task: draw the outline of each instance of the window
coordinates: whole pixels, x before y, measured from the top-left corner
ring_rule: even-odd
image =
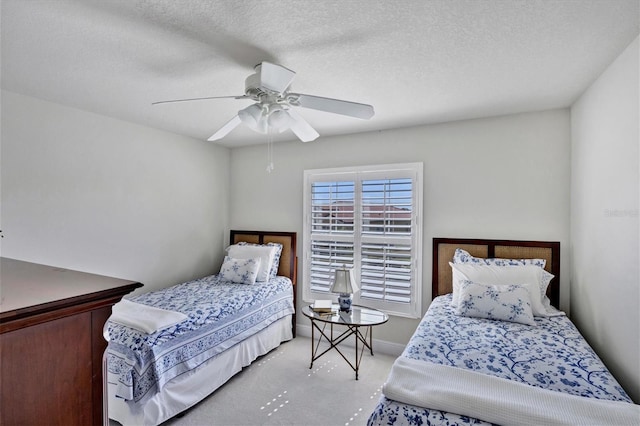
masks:
[[[353,269],[361,289],[354,297],[354,303],[383,310],[390,314],[418,318],[421,314],[421,250],[422,246],[421,225],[422,163],[314,170],[304,172],[303,279],[303,299],[308,301],[335,297],[329,291],[334,270],[344,265]]]

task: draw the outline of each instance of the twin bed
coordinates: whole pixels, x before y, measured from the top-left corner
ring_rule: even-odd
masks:
[[[219,273],[164,289],[134,296],[115,306],[113,314],[105,327],[105,337],[109,342],[106,358],[108,405],[109,418],[126,425],[157,425],[191,407],[213,392],[255,359],[295,336],[296,234],[287,232],[232,231],[230,233],[230,245]]]
[[[559,299],[560,243],[436,238],[433,242],[433,301],[401,356],[394,363],[379,402],[368,419],[368,425],[546,424],[640,424],[640,406],[633,403],[570,321],[557,307]],[[296,233],[231,231],[230,242],[236,251],[229,250],[219,274],[128,299],[135,309],[163,309],[169,325],[155,331],[153,323],[147,333],[125,325],[128,313],[107,323],[104,335],[109,341],[107,356],[109,417],[123,424],[159,424],[198,403],[253,360],[295,336]],[[256,250],[281,246],[279,256],[267,260],[269,272],[254,266]],[[142,317],[164,318],[150,314]],[[232,253],[246,260],[234,259]]]
[[[558,309],[560,265],[559,243],[435,238],[433,244],[433,301],[402,354],[394,363],[379,402],[368,420],[368,425],[410,425],[507,424],[512,425],[551,424],[640,424],[640,406],[632,404],[630,399],[567,317]],[[524,284],[537,280],[536,285]]]

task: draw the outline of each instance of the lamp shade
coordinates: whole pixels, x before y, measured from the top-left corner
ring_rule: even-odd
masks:
[[[335,269],[334,279],[329,292],[335,293],[346,294],[352,294],[358,291],[359,287],[354,277],[353,269],[346,269],[346,266],[341,269]]]
[[[253,104],[237,112],[238,116],[243,123],[253,130],[260,133],[267,133],[267,123],[263,115],[263,111],[259,104]]]
[[[275,105],[270,107],[268,119],[268,125],[276,131],[281,132],[289,128],[291,124],[292,120],[290,116],[286,110],[279,105]]]

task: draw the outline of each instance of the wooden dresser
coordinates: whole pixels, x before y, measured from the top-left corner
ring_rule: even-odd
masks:
[[[0,260],[0,425],[102,425],[104,420],[103,403],[102,359],[107,343],[103,337],[103,325],[111,313],[111,307],[125,295],[143,285],[137,282],[113,278],[4,258]]]

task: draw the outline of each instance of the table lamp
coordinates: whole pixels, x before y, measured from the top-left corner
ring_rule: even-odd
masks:
[[[343,269],[335,269],[334,279],[330,289],[330,292],[339,294],[338,301],[340,307],[340,311],[349,312],[351,309],[352,300],[351,295],[359,290],[359,288],[354,278],[353,269],[346,269],[346,265],[343,265]]]

